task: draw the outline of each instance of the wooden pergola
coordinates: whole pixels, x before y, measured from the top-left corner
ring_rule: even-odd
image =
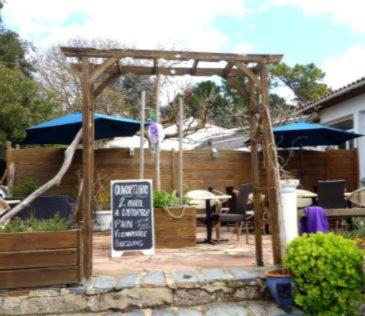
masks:
[[[252,184],[253,182],[255,221],[255,248],[257,265],[263,265],[262,252],[262,238],[261,234],[263,202],[261,198],[261,192],[265,193],[268,198],[269,213],[271,228],[274,263],[281,264],[281,250],[279,232],[279,218],[280,203],[279,190],[280,184],[277,154],[273,137],[269,106],[268,75],[268,64],[281,62],[282,55],[249,54],[247,55],[199,52],[150,50],[110,49],[106,50],[89,48],[61,47],[64,55],[76,61],[72,66],[81,73],[81,86],[83,98],[83,195],[82,202],[83,210],[82,219],[83,273],[85,278],[89,278],[92,273],[92,206],[94,166],[94,101],[106,87],[119,77],[128,74],[142,75],[195,76],[211,76],[216,75],[225,79],[244,97],[248,99],[250,117],[251,154]],[[264,156],[266,183],[265,187],[260,186],[259,173],[258,144],[262,145]],[[235,78],[243,76],[247,77],[249,81],[248,92]],[[210,63],[209,67],[199,67],[199,65]]]

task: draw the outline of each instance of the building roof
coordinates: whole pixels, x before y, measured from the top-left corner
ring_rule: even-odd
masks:
[[[226,136],[234,134],[237,131],[234,129],[228,129],[209,123],[207,123],[204,127],[185,136],[183,140],[183,150],[189,150],[198,149],[202,144],[206,144],[208,140],[218,137]],[[119,137],[107,142],[105,146],[110,148],[111,147],[127,148],[134,147],[138,148],[140,145],[140,136],[135,135],[131,137]],[[179,141],[177,137],[164,139],[160,145],[161,150],[178,150],[179,146]],[[164,128],[164,135],[174,134],[178,131],[178,127],[175,124],[168,127]],[[198,121],[191,117],[186,119],[184,123],[185,128],[191,127],[195,127],[198,123]],[[147,139],[144,144],[144,147],[147,148],[148,144]]]
[[[307,114],[313,112],[319,111],[323,109],[334,105],[346,100],[365,93],[365,77],[361,78],[349,84],[331,92],[320,98],[316,100],[301,107],[295,114]]]

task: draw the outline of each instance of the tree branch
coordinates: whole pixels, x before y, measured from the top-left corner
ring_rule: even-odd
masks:
[[[59,171],[54,177],[31,194],[15,207],[6,213],[0,219],[0,225],[4,225],[14,216],[21,211],[24,207],[28,205],[33,201],[39,196],[48,190],[52,187],[61,183],[63,177],[69,168],[73,159],[76,149],[82,138],[82,130],[81,128],[70,145],[65,151],[64,155],[65,155],[63,163]]]

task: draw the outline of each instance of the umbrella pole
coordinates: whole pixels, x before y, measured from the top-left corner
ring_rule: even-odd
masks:
[[[180,206],[183,206],[183,193],[184,195],[183,188],[183,128],[184,120],[183,101],[182,97],[180,97],[179,102],[179,121],[180,119],[179,126],[179,198]]]
[[[140,163],[139,174],[139,178],[142,179],[144,178],[144,133],[145,113],[145,91],[142,91],[141,94],[141,102],[140,129]]]
[[[156,146],[156,189],[157,191],[161,191],[161,187],[160,168],[160,141],[158,138]],[[155,92],[156,112],[156,123],[160,123],[160,107],[159,102],[160,82],[160,75],[156,76]]]
[[[300,156],[300,181],[302,185],[304,181],[304,171],[303,167],[304,168],[303,152],[303,148],[301,145],[299,154]]]

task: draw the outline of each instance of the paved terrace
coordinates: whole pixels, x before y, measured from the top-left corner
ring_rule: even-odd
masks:
[[[221,238],[230,240],[213,245],[209,244],[198,244],[194,247],[175,249],[157,249],[155,255],[150,257],[144,256],[140,253],[125,253],[121,258],[113,259],[110,256],[110,233],[94,233],[93,253],[93,269],[94,275],[116,275],[128,272],[151,271],[161,271],[170,272],[182,270],[196,270],[204,268],[245,267],[255,267],[254,235],[250,235],[250,239],[249,244],[246,244],[244,234],[239,242],[236,240],[236,236],[233,232],[233,227],[229,233],[224,226],[221,229]],[[263,253],[265,265],[272,265],[272,259],[271,240],[269,235],[265,235],[263,239]],[[197,234],[197,240],[201,240],[205,238],[205,229],[199,226]]]

